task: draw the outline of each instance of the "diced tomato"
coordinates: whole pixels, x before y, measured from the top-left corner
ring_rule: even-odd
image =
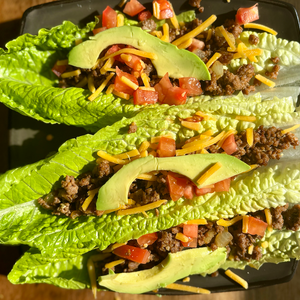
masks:
[[[257,235],[264,236],[266,230],[268,226],[269,225],[265,222],[261,220],[251,216],[249,216],[248,229],[248,233],[252,235]]]
[[[130,80],[134,83],[138,85],[138,82],[136,78],[132,75],[128,73],[122,71],[117,67],[116,66],[116,71],[117,75],[115,79],[114,85],[114,89],[118,92],[122,92],[128,94],[133,95],[134,90],[130,87],[121,81],[121,77],[124,76]]]
[[[131,1],[127,2],[123,11],[123,12],[132,17],[136,15],[146,9],[139,1],[135,0],[129,0]]]
[[[152,17],[152,13],[148,10],[147,10],[140,12],[138,15],[138,20],[142,22],[143,21],[150,19]]]
[[[197,238],[188,238],[191,240],[187,242],[181,242],[181,243],[184,247],[195,248],[197,247]]]
[[[171,88],[170,88],[164,98],[163,103],[171,105],[181,105],[186,103],[187,95],[187,90],[183,89],[179,87],[173,87]]]
[[[155,2],[159,4],[160,12],[160,17],[159,15],[158,19],[167,19],[173,17],[174,15],[170,2],[166,0],[156,0],[152,2],[154,3]]]
[[[183,78],[179,78],[179,84],[180,88],[187,90],[187,96],[197,96],[202,94],[203,92],[201,86],[201,84],[199,80],[193,77],[181,77]]]
[[[149,261],[150,253],[148,250],[128,245],[123,245],[113,250],[113,253],[118,256],[123,258],[143,264],[145,264]]]
[[[62,73],[64,73],[66,71],[67,65],[57,65],[57,63],[55,63],[55,64],[52,68],[52,72],[58,77],[60,77]]]
[[[192,183],[188,184],[185,188],[184,193],[184,197],[187,199],[192,200],[194,196],[194,185]]]
[[[236,15],[236,23],[240,25],[241,25],[252,22],[259,19],[258,7],[256,6],[259,4],[255,4],[254,6],[247,8],[239,8]]]
[[[230,187],[231,178],[226,178],[228,179],[225,179],[214,184],[214,191],[216,192],[220,192],[229,191]]]
[[[104,27],[99,27],[101,28],[97,28],[93,29],[93,33],[94,35],[98,34],[98,33],[106,30],[108,28]]]
[[[195,193],[197,196],[201,196],[206,194],[209,193],[213,193],[214,191],[214,189],[212,188],[197,188],[196,186],[195,191]]]
[[[236,144],[234,135],[233,134],[231,135],[230,136],[226,138],[221,147],[228,155],[230,155],[237,151],[238,149],[237,144]]]
[[[160,19],[168,19],[173,17],[174,15],[173,11],[170,9],[167,9],[160,11]]]
[[[167,176],[167,183],[169,188],[169,192],[172,200],[176,202],[179,198],[183,197],[186,185],[187,185],[189,180],[187,178],[181,177],[177,177],[175,173],[169,172]]]
[[[140,105],[153,104],[157,102],[158,100],[158,93],[155,91],[150,91],[138,89],[133,93],[133,101],[134,105]]]
[[[192,52],[193,52],[197,49],[203,50],[205,46],[205,43],[204,42],[197,39],[193,38],[192,43],[189,47],[188,50]]]
[[[158,236],[156,232],[148,234],[146,234],[138,238],[137,241],[140,246],[142,246],[146,244],[148,245],[152,245],[158,238]]]
[[[161,157],[172,157],[176,155],[176,144],[174,139],[165,137],[161,137],[158,144],[157,152],[160,158]]]
[[[196,224],[183,224],[183,234],[187,236],[188,237],[193,238],[197,238],[198,236],[198,225]]]
[[[130,54],[131,58],[131,60],[129,61],[124,61],[126,65],[138,72],[141,72],[143,69],[142,62],[141,58],[135,55]]]
[[[118,45],[114,45],[110,47],[107,51],[105,55],[109,55],[114,53],[122,49],[123,48]],[[114,57],[115,60],[125,63],[124,62],[120,57],[120,55],[117,55],[115,56]]]
[[[111,28],[116,27],[117,23],[117,12],[110,7],[108,5],[104,11],[103,10],[102,17],[102,27]]]

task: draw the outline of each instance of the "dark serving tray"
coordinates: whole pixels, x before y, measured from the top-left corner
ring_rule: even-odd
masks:
[[[9,162],[11,168],[34,162],[47,156],[51,151],[55,151],[66,140],[84,134],[85,130],[63,125],[51,125],[42,123],[10,111],[10,128],[11,144],[9,150]],[[218,15],[217,25],[222,23],[226,18],[234,18],[236,11],[239,7],[249,7],[259,2],[260,22],[278,31],[278,36],[286,39],[300,41],[300,28],[298,16],[294,7],[288,3],[272,0],[242,0],[227,2],[227,0],[203,0],[201,4],[205,7],[204,13],[197,15],[203,20],[214,14]],[[37,34],[40,28],[50,28],[60,24],[65,20],[69,20],[81,26],[94,19],[94,15],[100,15],[107,5],[117,8],[118,0],[63,0],[40,5],[28,9],[23,16],[21,28],[21,34],[26,33]],[[291,280],[297,267],[298,261],[292,260],[291,262],[278,264],[264,264],[259,271],[248,267],[243,271],[234,269],[234,272],[244,278],[249,284],[249,288],[254,288],[283,283]],[[213,292],[218,292],[243,290],[243,288],[231,280],[220,270],[220,275],[215,278],[196,275],[191,276],[191,281],[185,284],[209,289]],[[0,265],[0,273],[7,274],[13,262],[20,255],[21,251],[11,251],[16,247],[0,246],[1,256],[13,257],[10,262],[9,266]],[[188,1],[176,0],[171,0],[177,14],[193,8],[188,5]],[[158,294],[167,295],[183,295],[188,293],[164,289],[160,289]],[[146,7],[150,8],[152,3],[148,0],[140,0]]]

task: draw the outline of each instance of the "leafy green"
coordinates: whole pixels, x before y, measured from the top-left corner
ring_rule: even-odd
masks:
[[[94,168],[97,150],[103,150],[113,154],[121,153],[137,148],[144,140],[148,140],[152,137],[170,133],[178,143],[209,129],[216,133],[226,129],[236,129],[241,130],[250,126],[257,126],[276,122],[283,126],[288,122],[299,123],[299,112],[292,112],[291,106],[292,98],[287,98],[261,101],[259,97],[253,97],[254,107],[249,101],[247,106],[242,105],[239,111],[238,107],[242,96],[234,98],[223,99],[224,107],[219,109],[225,110],[224,106],[235,107],[233,112],[249,114],[251,110],[255,111],[258,119],[256,123],[235,120],[235,113],[224,116],[215,114],[216,119],[201,122],[201,127],[198,132],[181,127],[179,118],[185,118],[193,115],[202,105],[206,104],[210,107],[210,102],[197,102],[175,107],[163,106],[142,111],[129,120],[125,118],[111,126],[101,129],[94,135],[87,135],[72,139],[63,144],[57,153],[38,163],[10,171],[0,176],[0,242],[4,244],[26,244],[40,249],[43,254],[53,256],[57,255],[74,256],[79,255],[98,247],[104,249],[113,242],[119,242],[138,237],[146,233],[169,228],[190,219],[204,218],[214,220],[261,209],[285,204],[287,202],[295,203],[299,200],[300,166],[296,161],[299,150],[291,150],[289,155],[280,162],[239,177],[233,182],[229,193],[215,193],[195,198],[193,202],[181,199],[176,202],[171,202],[159,208],[159,217],[152,211],[148,212],[149,218],[145,219],[141,214],[120,217],[113,213],[99,217],[91,217],[83,216],[73,220],[69,218],[56,216],[42,209],[37,203],[37,199],[46,195],[53,189],[58,186],[63,176],[70,175],[76,177],[80,174]],[[128,126],[134,121],[138,128],[136,133],[127,134]]]

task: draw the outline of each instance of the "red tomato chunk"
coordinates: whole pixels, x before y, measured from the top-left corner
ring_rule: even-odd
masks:
[[[148,10],[146,10],[141,12],[140,12],[138,16],[139,21],[144,21],[150,19],[152,17],[152,13]]]
[[[175,173],[169,172],[167,176],[167,183],[169,188],[169,192],[172,200],[175,201],[176,201],[184,195],[185,188],[189,181],[187,178],[181,177],[177,177]]]
[[[138,89],[133,93],[133,101],[134,105],[142,105],[153,104],[157,102],[158,100],[158,93],[155,91],[150,91]]]
[[[154,233],[146,234],[138,238],[137,241],[140,246],[144,246],[145,244],[150,245],[152,245],[158,238],[158,236],[156,232]]]
[[[221,147],[228,155],[230,155],[237,151],[238,149],[237,144],[236,144],[234,135],[233,134],[231,135],[230,136],[226,138]]]
[[[172,18],[174,15],[172,8],[172,7],[169,1],[165,0],[156,0],[152,2],[155,3],[155,2],[159,4],[160,14],[158,17],[158,19],[165,19]]]
[[[111,28],[116,27],[117,23],[117,15],[116,11],[111,8],[112,7],[107,6],[105,10],[103,11],[102,16],[102,27]]]
[[[261,220],[251,216],[249,216],[248,229],[248,233],[252,235],[258,235],[263,237],[268,226],[269,225],[265,222]]]
[[[221,181],[214,184],[214,191],[217,192],[222,192],[227,191],[225,192],[229,191],[230,187],[231,178],[227,178],[227,179]]]
[[[117,248],[113,250],[113,253],[118,256],[129,260],[143,264],[145,264],[149,261],[150,253],[148,250],[139,248],[137,247],[127,245],[123,245],[123,246]]]
[[[126,77],[134,83],[138,85],[138,82],[136,78],[132,75],[128,73],[121,71],[117,66],[116,68],[117,76],[116,76],[114,84],[114,89],[118,92],[122,92],[131,95],[133,95],[134,91],[133,89],[121,81],[122,76]]]
[[[204,188],[206,187],[202,188],[197,188],[196,186],[195,190],[195,194],[198,196],[201,196],[206,194],[209,193],[213,193],[214,191],[214,189],[212,188]]]
[[[181,243],[184,247],[195,248],[197,247],[197,238],[188,238],[191,240],[187,242],[181,242]]]
[[[201,86],[201,84],[199,80],[193,77],[182,77],[184,78],[179,78],[179,84],[180,88],[187,90],[187,96],[197,96],[202,94],[203,92]]]
[[[165,137],[161,137],[158,144],[157,152],[160,158],[161,157],[171,157],[175,156],[176,152],[176,144],[174,139]]]
[[[239,8],[236,15],[236,23],[240,25],[244,25],[244,24],[252,22],[259,19],[259,16],[257,4],[254,5],[254,6],[247,8]]]
[[[66,71],[67,65],[57,65],[57,64],[56,62],[52,69],[52,72],[58,77],[60,77],[62,73],[64,73]]]
[[[127,2],[123,11],[126,14],[132,17],[138,14],[144,10],[146,9],[139,1],[135,0],[129,0],[131,1]]]
[[[193,238],[197,238],[198,236],[198,225],[196,224],[183,224],[183,234],[188,237]]]

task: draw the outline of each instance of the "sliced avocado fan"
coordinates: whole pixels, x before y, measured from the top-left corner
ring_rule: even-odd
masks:
[[[197,185],[197,180],[211,167],[218,162],[221,163],[221,168],[216,171],[212,176],[208,177],[203,186],[210,185],[249,170],[250,166],[238,159],[232,156],[224,154],[196,154],[194,155],[172,157],[164,157],[158,158],[151,155],[143,158],[138,159],[124,166],[115,174],[100,188],[96,205],[97,210],[106,210],[115,209],[128,203],[128,193],[132,182],[141,174],[153,171],[165,170],[174,172],[186,176]]]
[[[141,28],[132,26],[122,26],[109,29],[99,33],[89,38],[91,39],[76,46],[70,51],[68,60],[70,65],[80,68],[89,69],[95,66],[100,53],[108,47],[115,44],[123,44],[132,46],[142,51],[152,53],[156,55],[156,59],[153,59],[152,62],[156,70],[159,77],[163,77],[167,72],[171,78],[194,77],[200,80],[210,80],[210,74],[205,64],[198,56],[191,52],[186,50],[177,48],[177,46],[163,41],[142,30]]]

